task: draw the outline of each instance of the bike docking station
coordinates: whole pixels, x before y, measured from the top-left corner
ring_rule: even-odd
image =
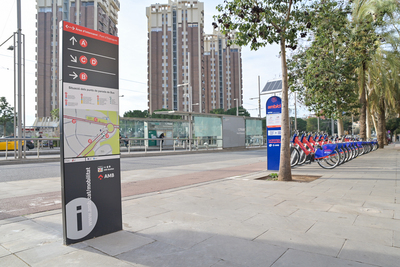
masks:
[[[281,146],[281,121],[282,105],[282,101],[280,97],[276,96],[272,96],[267,100],[266,105],[266,121],[267,143],[267,170],[274,170],[279,171],[280,158]]]
[[[122,230],[121,180],[120,173],[119,118],[119,81],[118,64],[119,52],[118,47],[120,38],[64,21],[59,26],[60,46],[60,56],[59,60],[60,78],[59,84],[60,132],[60,147],[62,194],[63,238],[64,244],[68,245]]]

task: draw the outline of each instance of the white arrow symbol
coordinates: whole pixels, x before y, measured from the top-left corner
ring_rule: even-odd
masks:
[[[69,74],[69,76],[73,77],[73,79],[76,79],[78,76],[74,71],[73,74]]]
[[[76,41],[77,43],[77,41],[73,35],[69,40],[72,41],[73,46]]]
[[[77,59],[76,55],[75,57],[71,55],[69,56],[73,59],[71,61],[75,63],[77,63]]]

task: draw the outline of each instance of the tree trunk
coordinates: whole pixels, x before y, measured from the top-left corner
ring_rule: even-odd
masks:
[[[340,111],[341,109],[340,110],[339,100],[337,100],[337,104],[336,104],[339,116],[337,120],[337,130],[338,136],[339,138],[343,136],[344,132],[343,122],[343,118]]]
[[[4,129],[3,127],[3,136],[6,136],[6,127],[7,121],[5,121],[3,125]]]
[[[385,136],[383,131],[384,127],[383,126],[385,114],[384,109],[382,106],[382,104],[383,100],[380,100],[378,111],[378,129],[377,136],[379,147],[380,148],[384,148],[384,138]]]
[[[367,103],[366,99],[365,76],[366,63],[364,62],[363,61],[362,68],[360,78],[360,85],[359,83],[360,89],[360,97],[359,99],[361,107],[360,108],[360,117],[359,121],[360,125],[360,137],[362,140],[366,140],[366,111]]]
[[[338,135],[339,138],[343,136],[344,134],[343,124],[343,120],[344,119],[341,118],[337,119],[337,123]]]
[[[382,99],[382,108],[383,112],[382,119],[382,130],[384,138],[384,145],[388,145],[387,135],[386,122],[386,118],[385,114],[386,108],[385,103]]]
[[[382,120],[381,115],[380,113],[376,114],[379,115],[376,117],[378,117],[377,121],[378,121],[377,137],[379,148],[384,148],[383,134],[382,127]]]
[[[291,181],[292,179],[291,171],[290,154],[290,136],[289,123],[288,100],[288,79],[286,59],[286,54],[285,39],[281,38],[280,44],[281,58],[282,80],[282,102],[281,127],[281,145],[280,162],[278,180],[283,181]]]
[[[371,124],[370,120],[371,118],[370,113],[368,107],[366,110],[366,138],[369,139],[371,138]]]
[[[371,116],[371,117],[375,131],[376,135],[377,135],[378,131],[377,128],[378,130],[376,121],[373,115],[372,113]]]

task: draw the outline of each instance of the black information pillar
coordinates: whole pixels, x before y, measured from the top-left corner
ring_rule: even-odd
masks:
[[[67,245],[122,230],[121,190],[119,137],[118,50],[119,38],[70,23],[62,21],[60,25],[60,92],[59,96],[60,104],[61,175],[62,181],[62,199],[64,242]]]

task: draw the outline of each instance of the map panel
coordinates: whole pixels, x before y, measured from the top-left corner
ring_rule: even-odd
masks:
[[[119,142],[119,119],[118,112],[114,111],[86,110],[74,109],[64,109],[64,158],[84,157],[88,157],[108,155],[119,155],[120,151]]]

